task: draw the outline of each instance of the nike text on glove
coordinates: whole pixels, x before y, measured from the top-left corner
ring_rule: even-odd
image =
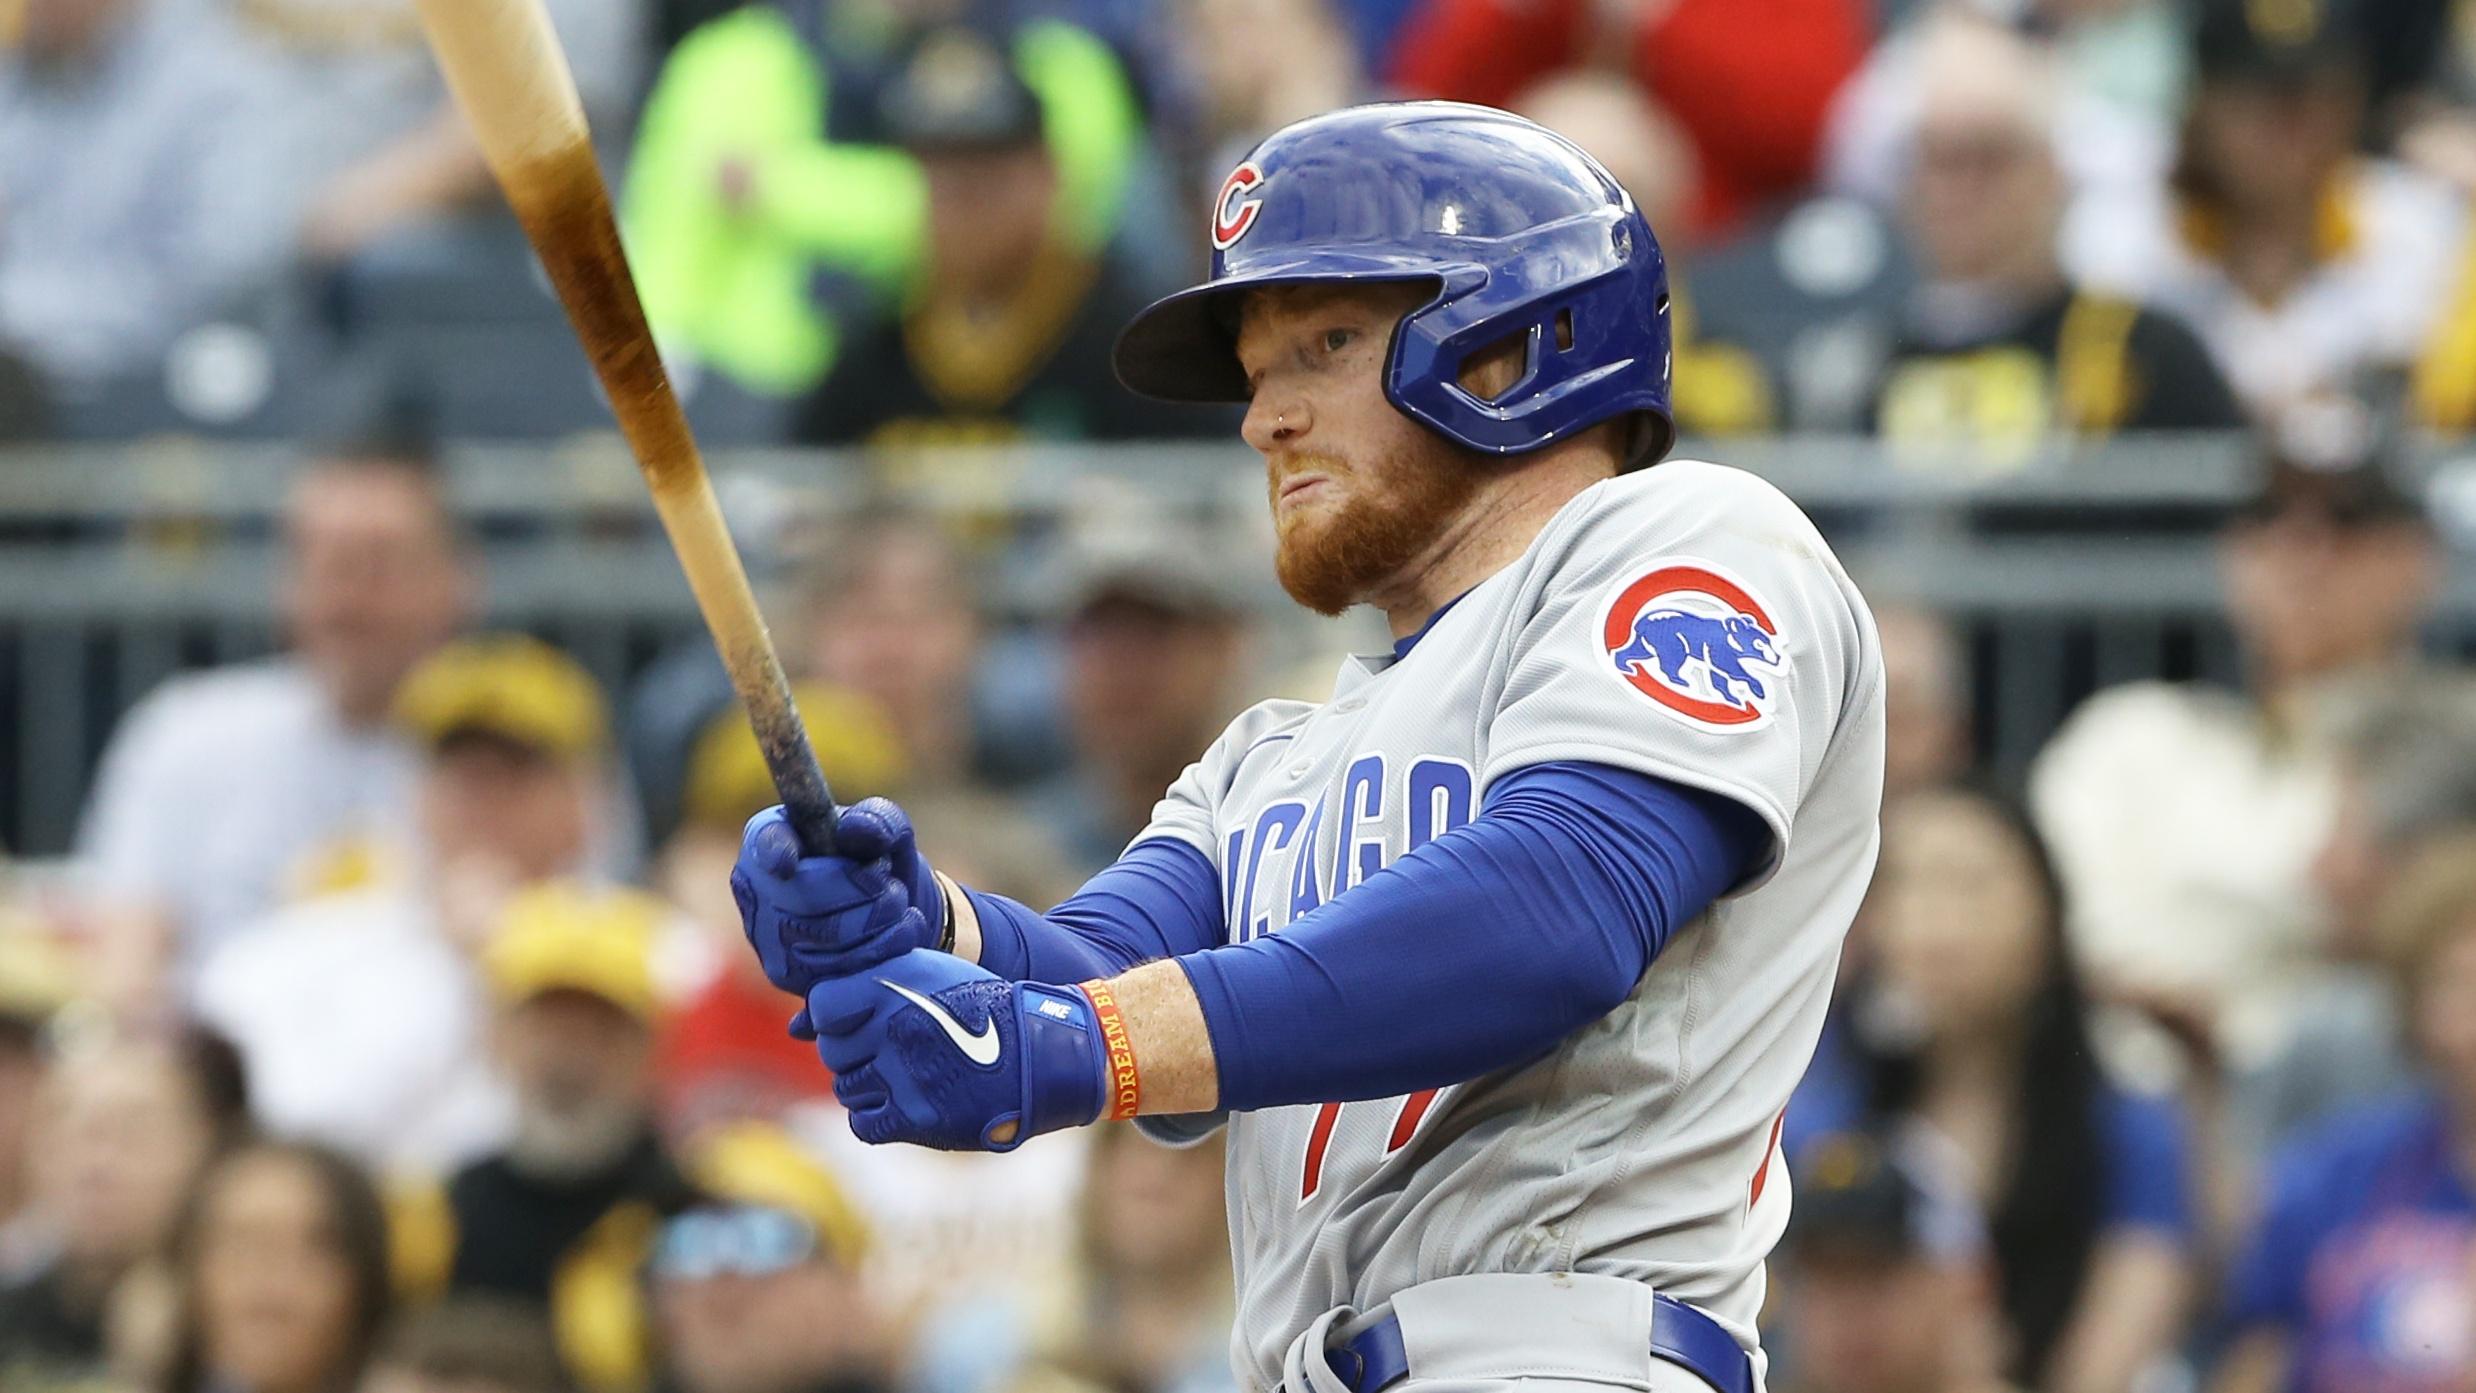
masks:
[[[907,953],[858,976],[821,981],[808,994],[807,1019],[814,1022],[819,1056],[836,1074],[836,1089],[859,1139],[872,1144],[901,1141],[949,1150],[1009,1151],[1029,1136],[1133,1113],[1140,1099],[1136,1071],[1105,983],[1084,988],[1008,982],[953,956],[926,950]]]
[[[874,797],[847,808],[838,819],[833,854],[806,857],[779,805],[751,818],[730,880],[745,932],[768,977],[779,989],[800,995],[825,978],[859,972],[912,949],[937,944],[944,920],[944,900],[925,861],[918,855],[908,817],[892,802]]]

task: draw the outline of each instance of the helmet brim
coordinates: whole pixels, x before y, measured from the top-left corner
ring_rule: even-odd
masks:
[[[1246,375],[1235,354],[1237,317],[1242,297],[1249,291],[1274,286],[1325,283],[1390,283],[1441,280],[1439,269],[1432,261],[1413,262],[1394,254],[1326,250],[1269,261],[1165,297],[1140,312],[1119,335],[1113,351],[1113,367],[1121,383],[1136,393],[1159,400],[1194,403],[1244,403],[1249,397]]]

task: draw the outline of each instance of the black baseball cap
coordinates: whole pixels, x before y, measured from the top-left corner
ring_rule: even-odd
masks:
[[[2200,0],[2193,42],[2194,69],[2200,78],[2293,82],[2334,73],[2361,72],[2369,59],[2352,0]]]
[[[1018,149],[1041,142],[1045,118],[1039,98],[1015,67],[1009,42],[1000,34],[974,26],[958,25],[929,29],[912,44],[893,73],[879,89],[879,116],[884,139],[919,153],[976,153]]]
[[[1838,1256],[1890,1263],[1918,1260],[1940,1263],[1976,1262],[1987,1250],[1984,1216],[1933,1141],[1915,1134],[1856,1131],[1820,1137],[1802,1150],[1794,1170],[1795,1202],[1784,1243],[1790,1256]]]

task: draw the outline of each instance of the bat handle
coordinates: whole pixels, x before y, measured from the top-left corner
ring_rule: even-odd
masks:
[[[790,824],[806,856],[831,854],[839,811],[785,686],[747,703],[754,732]],[[778,668],[773,677],[780,682]]]
[[[805,781],[793,778],[786,782],[785,770],[773,771],[779,788],[785,798],[786,815],[805,853],[812,856],[829,854],[833,850],[838,811],[829,796],[822,775],[811,756],[807,763]]]

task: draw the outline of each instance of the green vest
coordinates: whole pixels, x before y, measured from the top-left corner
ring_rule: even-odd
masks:
[[[667,352],[686,352],[754,390],[793,396],[818,384],[836,361],[840,328],[814,291],[821,273],[848,280],[882,303],[906,301],[926,274],[927,189],[919,163],[898,148],[834,142],[821,134],[830,77],[801,27],[772,5],[750,5],[701,26],[672,51],[646,105],[621,204],[626,240],[648,316]],[[1143,125],[1133,86],[1107,45],[1083,29],[1058,21],[1035,21],[1017,30],[1013,50],[1019,72],[1042,101],[1049,145],[1059,168],[1058,231],[1070,245],[1097,252],[1117,227]],[[735,161],[747,172],[747,193],[736,208],[724,199],[724,169]]]

